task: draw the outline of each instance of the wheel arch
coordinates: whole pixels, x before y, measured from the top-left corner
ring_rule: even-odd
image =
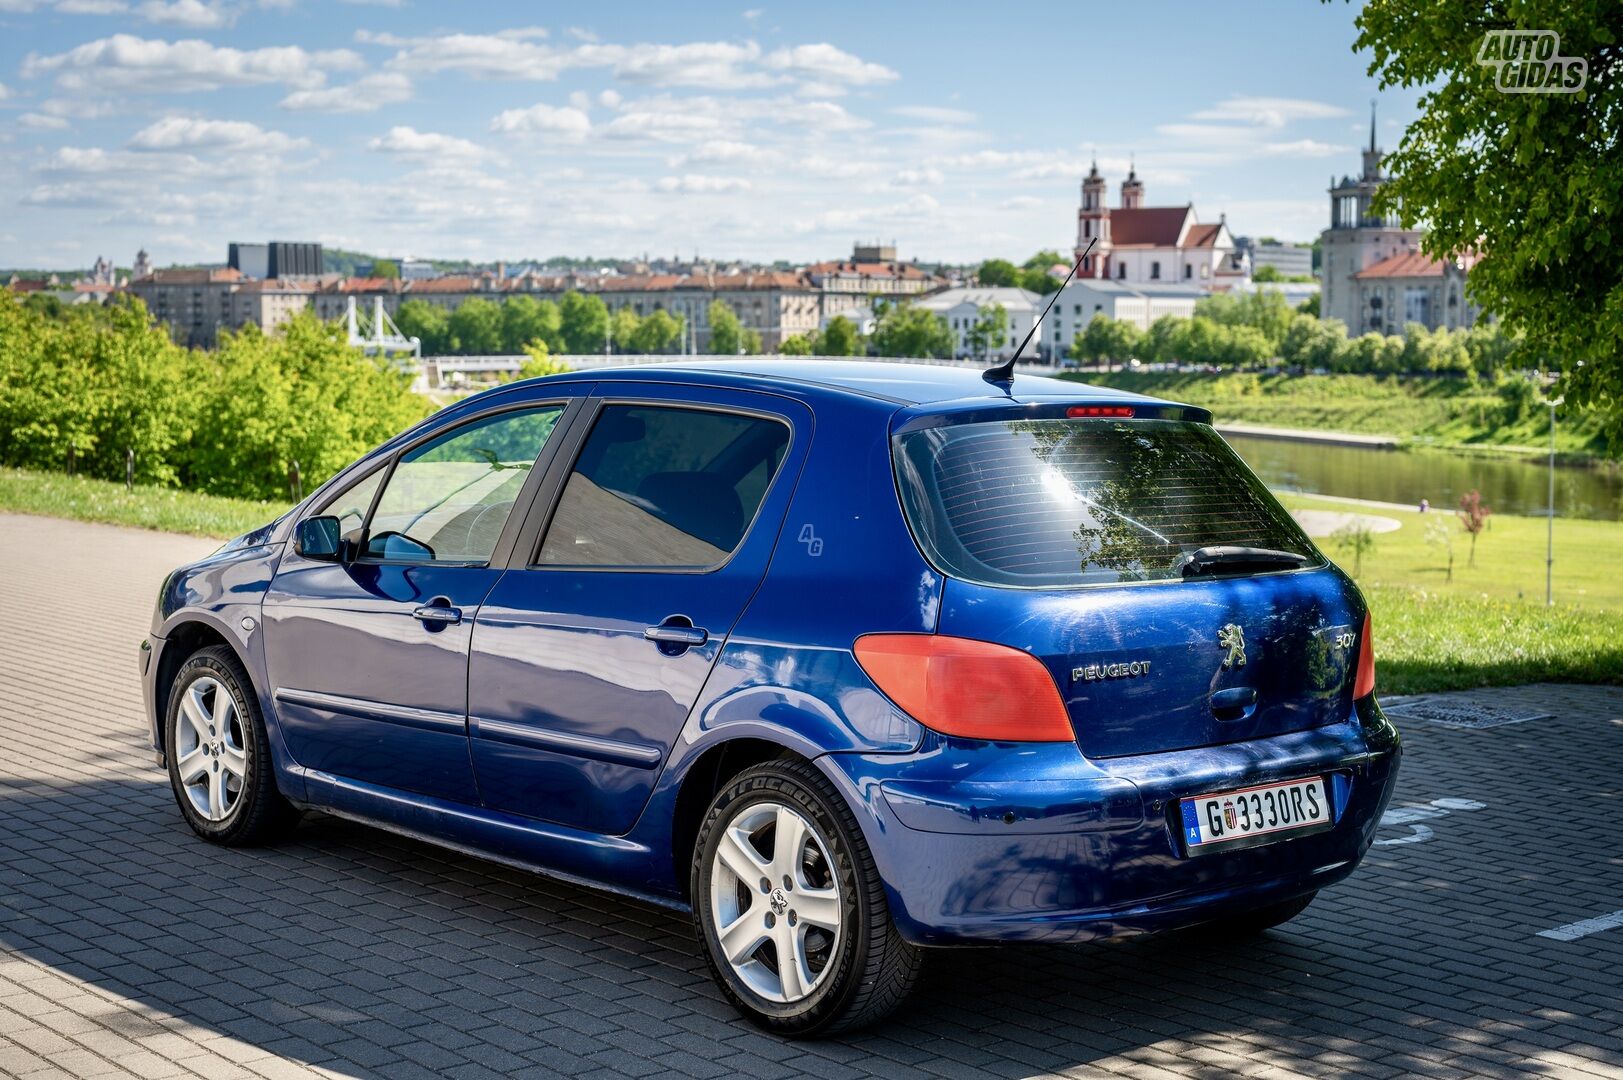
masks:
[[[160,752],[167,753],[165,723],[174,680],[181,667],[200,650],[218,645],[227,646],[245,671],[251,671],[236,642],[210,622],[199,618],[186,618],[167,629],[154,678],[153,693],[156,744]]]
[[[714,796],[732,779],[750,767],[772,760],[811,761],[808,757],[785,743],[754,735],[741,735],[716,742],[703,750],[684,770],[673,805],[671,833],[671,857],[677,885],[684,900],[691,902],[687,872],[704,814]]]

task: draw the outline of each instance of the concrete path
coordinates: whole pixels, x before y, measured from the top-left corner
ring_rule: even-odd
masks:
[[[146,749],[134,657],[165,570],[214,544],[125,529],[0,516],[0,945],[0,1077],[268,1077],[794,1077],[847,1078],[1068,1077],[1623,1077],[1623,868],[1616,833],[1623,792],[1623,691],[1554,685],[1439,697],[1459,708],[1488,703],[1505,715],[1545,717],[1477,731],[1405,719],[1406,756],[1395,804],[1364,867],[1285,927],[1250,943],[1168,938],[1095,947],[976,950],[933,954],[917,997],[884,1026],[815,1044],[783,1042],[743,1025],[713,990],[684,917],[330,819],[312,819],[279,848],[219,851],[189,833]]]
[[[1379,534],[1395,531],[1402,527],[1402,522],[1389,517],[1351,512],[1344,512],[1310,509],[1295,509],[1290,511],[1291,515],[1311,538],[1329,537],[1339,530],[1360,523],[1371,532]]]

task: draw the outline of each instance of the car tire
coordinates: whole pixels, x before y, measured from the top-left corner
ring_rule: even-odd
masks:
[[[807,1037],[850,1030],[872,1022],[891,1012],[911,991],[921,967],[922,951],[901,938],[892,920],[880,876],[852,812],[827,779],[810,762],[782,758],[752,767],[732,779],[713,799],[698,833],[690,879],[696,932],[716,982],[733,1005],[755,1025],[782,1036]],[[787,830],[802,841],[779,861],[778,837]],[[786,949],[792,956],[793,970],[780,963]]]
[[[219,645],[199,650],[186,660],[175,676],[169,696],[164,735],[169,778],[175,799],[188,825],[203,839],[226,846],[250,846],[278,839],[294,824],[300,814],[277,789],[267,733],[250,678],[229,646]]]
[[[1214,938],[1235,939],[1255,937],[1292,919],[1303,912],[1317,896],[1316,891],[1292,899],[1217,920],[1198,927],[1197,931]]]

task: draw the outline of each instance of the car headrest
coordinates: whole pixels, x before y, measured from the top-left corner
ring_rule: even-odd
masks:
[[[742,504],[732,485],[719,475],[697,472],[659,472],[648,475],[640,484],[637,496],[652,507],[657,515],[669,524],[724,551],[731,551],[740,538],[744,527]]]

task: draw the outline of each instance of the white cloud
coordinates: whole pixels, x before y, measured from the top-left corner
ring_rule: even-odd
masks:
[[[1271,156],[1307,158],[1320,158],[1352,153],[1351,149],[1346,146],[1330,144],[1311,139],[1301,139],[1288,142],[1268,143],[1261,146],[1261,153]]]
[[[617,117],[601,128],[603,136],[610,139],[676,142],[709,139],[720,134],[725,128],[715,116],[650,111],[632,111]]]
[[[777,155],[756,145],[740,141],[721,139],[705,142],[687,152],[668,159],[672,168],[681,168],[690,164],[765,164],[777,160]]]
[[[1349,115],[1345,108],[1312,100],[1270,97],[1235,97],[1194,113],[1192,119],[1203,121],[1238,122],[1269,128],[1281,128],[1291,121],[1305,119],[1332,119]]]
[[[369,74],[349,84],[313,89],[295,90],[281,101],[281,107],[293,110],[345,113],[371,112],[385,106],[401,103],[411,99],[413,89],[410,79],[403,73],[390,71]]]
[[[128,11],[128,4],[123,0],[60,0],[53,9],[60,14],[101,16],[119,14]]]
[[[540,102],[527,108],[505,110],[494,118],[489,126],[492,131],[511,133],[542,133],[558,135],[568,139],[582,139],[591,131],[591,122],[586,112],[577,107],[559,107]]]
[[[421,38],[401,38],[391,34],[360,32],[356,38],[362,42],[396,47],[401,50],[390,62],[391,67],[408,72],[428,72],[458,71],[477,78],[537,81],[552,81],[570,65],[568,52],[534,40],[545,35],[528,29],[487,35],[460,33]]]
[[[364,66],[360,57],[351,50],[308,51],[295,45],[245,50],[216,46],[202,40],[188,39],[173,42],[146,39],[119,33],[54,55],[28,54],[21,68],[27,78],[54,75],[59,86],[69,90],[112,90],[158,92],[209,90],[232,86],[283,84],[299,88],[317,88],[324,84],[329,71],[353,70]]]
[[[658,190],[666,192],[705,193],[712,193],[749,190],[752,185],[744,178],[687,174],[680,176],[665,176],[656,183]]]
[[[264,129],[250,122],[174,116],[159,120],[136,134],[128,143],[132,149],[146,151],[207,150],[251,151],[265,153],[280,153],[309,146],[307,140]]]
[[[892,181],[893,186],[905,186],[938,185],[944,183],[945,178],[943,173],[937,169],[929,167],[920,168],[905,168],[896,173]]]
[[[233,19],[233,15],[217,3],[205,3],[200,0],[146,0],[136,8],[137,14],[147,21],[196,29],[218,28],[229,24]]]
[[[66,129],[69,125],[68,121],[61,117],[34,112],[21,114],[18,119],[19,126],[32,130],[59,130]]]
[[[384,135],[371,140],[368,144],[369,150],[411,157],[444,158],[472,160],[484,157],[487,151],[471,141],[440,133],[420,132],[409,126],[394,126]]]
[[[998,204],[1000,209],[1019,210],[1026,210],[1035,208],[1042,205],[1042,201],[1036,197],[1027,195],[1009,197]]]
[[[2,83],[0,83],[0,101],[3,101],[10,97],[10,92],[6,86]]]
[[[766,56],[765,65],[768,69],[781,72],[797,78],[813,79],[821,83],[857,86],[866,86],[895,81],[899,76],[894,70],[879,64],[865,61],[830,44],[821,43],[779,48]]]
[[[570,66],[609,67],[615,76],[628,81],[666,87],[679,86],[734,90],[769,86],[778,80],[762,72],[750,70],[761,57],[760,47],[756,43],[697,42],[680,45],[638,44],[629,46],[593,44],[580,46],[571,57]]]
[[[919,105],[893,107],[889,110],[892,114],[931,123],[944,124],[965,124],[974,122],[977,114],[961,109],[939,106]]]

